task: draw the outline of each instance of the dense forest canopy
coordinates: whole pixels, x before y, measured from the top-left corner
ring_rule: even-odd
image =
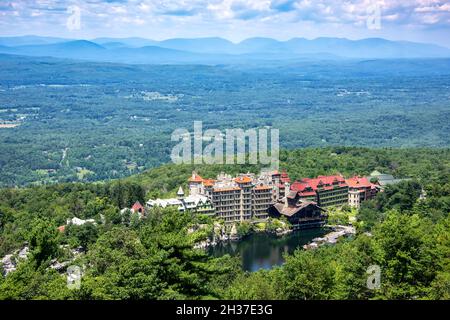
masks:
[[[193,248],[194,243],[205,236],[205,232],[188,232],[195,225],[211,225],[210,219],[197,215],[170,210],[153,210],[146,219],[121,215],[118,210],[138,200],[143,201],[150,196],[169,196],[177,186],[186,182],[193,167],[204,175],[212,177],[221,170],[229,173],[259,169],[254,167],[224,166],[186,166],[166,165],[132,177],[104,183],[69,183],[17,189],[9,188],[0,190],[0,256],[18,250],[27,243],[30,251],[29,258],[19,264],[17,270],[0,279],[0,299],[218,299],[443,299],[450,299],[450,180],[449,149],[373,149],[345,148],[303,149],[281,152],[282,165],[292,177],[297,177],[340,172],[344,174],[368,174],[374,169],[413,179],[387,188],[374,199],[364,203],[358,214],[357,235],[351,239],[343,239],[334,246],[324,246],[312,251],[298,250],[287,258],[283,266],[251,273],[243,272],[238,259],[227,256],[212,258],[202,250]],[[69,259],[73,263],[84,267],[81,289],[68,289],[65,276],[48,266]],[[366,284],[367,267],[378,264],[382,272],[381,289],[369,290]],[[62,234],[56,228],[72,217],[95,220],[96,224],[69,225]],[[81,247],[83,254],[74,256],[71,250]]]
[[[81,62],[48,58],[35,58],[0,55],[0,186],[20,186],[32,183],[41,183],[108,180],[135,174],[169,161],[170,151],[174,144],[169,137],[176,127],[193,131],[193,121],[203,121],[204,130],[212,128],[276,128],[280,130],[280,143],[283,148],[345,146],[390,147],[449,147],[449,109],[450,59],[396,60],[362,60],[269,62],[263,66],[257,65],[133,65]]]

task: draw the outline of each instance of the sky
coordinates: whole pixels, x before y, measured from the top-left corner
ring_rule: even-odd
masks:
[[[450,1],[434,0],[208,0],[24,0],[8,1],[0,0],[0,36],[35,35],[61,37],[75,39],[92,39],[98,37],[141,37],[157,40],[177,38],[220,37],[236,42],[252,37],[270,37],[280,40],[301,37],[311,39],[319,37],[342,37],[352,39],[379,37],[394,40],[404,40],[431,43],[450,47]]]

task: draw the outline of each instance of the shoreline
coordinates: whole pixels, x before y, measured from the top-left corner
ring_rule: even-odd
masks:
[[[206,240],[194,244],[194,248],[197,249],[204,249],[215,246],[221,243],[228,242],[237,242],[241,241],[250,236],[257,233],[264,233],[278,237],[282,237],[292,233],[295,230],[290,229],[289,230],[285,230],[281,232],[269,232],[265,230],[256,230],[243,236],[223,235],[217,240],[206,239]]]
[[[322,237],[318,237],[313,239],[310,243],[303,245],[303,249],[307,250],[314,249],[326,244],[336,244],[339,238],[346,236],[352,235],[356,234],[356,230],[354,226],[337,225],[333,226],[327,225],[323,227],[327,227],[331,229],[331,231]]]
[[[312,241],[302,246],[303,249],[306,250],[314,249],[326,244],[336,244],[338,239],[342,237],[356,234],[355,227],[351,226],[339,225],[326,225],[317,229],[329,229],[330,231],[323,236],[312,239]],[[264,233],[278,237],[283,237],[290,234],[294,232],[293,228],[280,232],[270,232],[263,230],[254,231],[250,233],[243,236],[238,236],[224,235],[217,239],[208,239],[195,244],[194,247],[196,249],[206,249],[210,247],[213,247],[221,243],[230,242],[238,242],[243,240],[249,236],[258,233]]]

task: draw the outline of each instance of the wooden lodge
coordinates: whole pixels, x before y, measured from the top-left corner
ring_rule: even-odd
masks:
[[[302,229],[322,227],[327,221],[327,216],[324,212],[326,211],[318,206],[316,202],[301,200],[297,192],[291,191],[286,197],[269,207],[268,211],[270,216],[275,218],[286,217],[293,227],[295,229]]]

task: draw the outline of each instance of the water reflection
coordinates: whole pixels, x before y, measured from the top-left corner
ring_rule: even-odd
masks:
[[[298,248],[309,242],[316,237],[322,236],[327,232],[323,229],[300,230],[282,237],[278,237],[264,233],[260,233],[254,234],[238,242],[230,242],[222,243],[207,249],[210,255],[217,257],[227,254],[234,256],[240,256],[243,269],[249,271],[256,271],[260,269],[269,269],[276,265],[280,265],[284,263],[283,254],[291,254]]]

